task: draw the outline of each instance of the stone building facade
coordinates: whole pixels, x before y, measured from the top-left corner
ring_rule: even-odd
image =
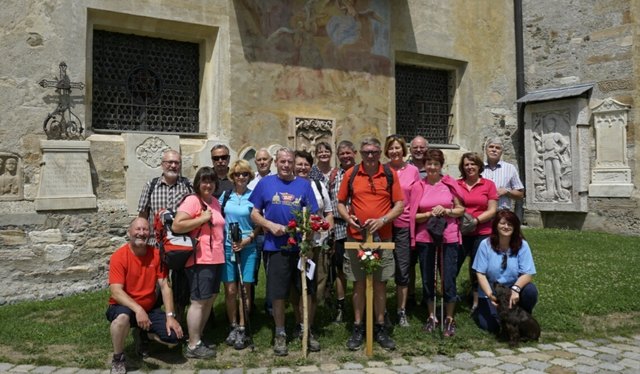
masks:
[[[0,273],[7,286],[0,291],[0,304],[31,298],[45,298],[105,286],[109,254],[125,240],[125,233],[144,181],[159,174],[158,156],[166,147],[179,148],[183,155],[183,174],[192,178],[199,166],[210,165],[209,151],[216,142],[229,145],[233,158],[251,159],[257,149],[284,146],[312,149],[318,141],[354,140],[370,135],[383,139],[389,134],[424,135],[446,152],[447,170],[456,177],[459,157],[465,151],[480,151],[487,136],[500,136],[506,143],[505,159],[523,166],[529,143],[518,120],[517,19],[524,20],[523,35],[524,79],[526,92],[595,81],[594,88],[587,93],[590,108],[608,96],[631,108],[626,132],[630,173],[636,178],[633,121],[635,96],[633,34],[636,10],[629,1],[597,1],[574,4],[580,17],[571,17],[553,2],[494,0],[469,1],[369,0],[186,0],[169,2],[157,0],[125,2],[113,0],[29,1],[10,1],[0,15],[1,40],[0,91],[0,160],[18,168],[7,179],[8,190],[0,195]],[[578,215],[583,227],[629,233],[629,207],[638,202],[636,189],[628,198],[588,198],[588,212],[555,213],[527,209],[527,220],[534,225],[553,224],[554,218],[565,214]],[[81,122],[85,130],[80,138],[48,139],[47,122],[64,98],[69,121]],[[421,85],[413,85],[416,76],[444,83],[444,102],[435,106]],[[595,134],[587,129],[586,175],[596,164]],[[415,125],[405,117],[444,117],[444,128]],[[619,209],[628,219],[613,219]],[[599,12],[588,12],[590,4]]]

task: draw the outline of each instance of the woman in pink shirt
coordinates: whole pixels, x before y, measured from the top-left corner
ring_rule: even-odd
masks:
[[[497,211],[498,194],[494,182],[487,178],[483,178],[481,174],[484,169],[484,162],[478,153],[473,152],[463,154],[459,164],[459,168],[462,178],[457,180],[459,186],[463,193],[463,198],[467,213],[471,214],[474,218],[476,225],[475,231],[462,235],[462,246],[459,252],[458,261],[458,274],[463,264],[467,255],[470,257],[469,266],[469,277],[473,294],[473,301],[471,310],[472,314],[476,309],[478,305],[478,283],[476,274],[472,267],[478,247],[482,241],[491,234],[493,218]]]
[[[395,170],[398,176],[399,182],[404,194],[404,211],[393,223],[393,240],[396,246],[394,251],[395,267],[395,277],[397,300],[397,307],[398,325],[402,327],[408,327],[409,325],[405,311],[407,299],[409,280],[409,272],[411,263],[410,232],[409,227],[410,223],[409,216],[409,198],[411,189],[414,183],[418,182],[420,178],[418,168],[404,161],[408,153],[406,142],[403,138],[396,135],[391,135],[386,139],[384,150],[386,157],[390,160],[388,165]]]
[[[197,171],[194,181],[195,194],[188,195],[179,206],[172,227],[172,231],[180,233],[190,232],[190,236],[198,238],[195,258],[188,261],[185,269],[189,283],[191,303],[187,313],[187,322],[189,334],[189,340],[184,355],[189,358],[207,358],[216,355],[214,351],[201,342],[201,338],[204,327],[211,311],[215,298],[219,292],[222,272],[225,261],[224,250],[224,219],[221,213],[221,207],[217,199],[212,195],[218,184],[218,178],[214,169],[210,167],[202,167]]]
[[[410,215],[412,221],[411,228],[416,227],[411,233],[411,240],[418,253],[423,286],[423,293],[427,298],[427,303],[429,316],[423,330],[427,332],[433,332],[440,322],[444,323],[444,336],[449,337],[454,336],[456,327],[454,319],[454,315],[456,296],[457,256],[460,243],[460,236],[458,226],[458,217],[462,216],[464,211],[456,181],[448,175],[444,176],[440,173],[445,160],[441,150],[429,150],[425,156],[425,167],[427,174],[425,178],[414,185],[411,192],[410,204],[411,208]],[[435,306],[433,300],[435,293],[435,268],[436,252],[438,256],[439,271],[444,287],[444,301],[446,305],[446,317],[444,321],[439,321],[435,315]],[[427,228],[428,221],[441,216],[447,222],[443,234],[441,248],[437,248]]]

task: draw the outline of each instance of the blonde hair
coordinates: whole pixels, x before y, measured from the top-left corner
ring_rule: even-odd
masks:
[[[228,173],[228,178],[233,181],[234,174],[236,173],[249,172],[249,182],[255,178],[255,175],[248,161],[243,159],[239,159],[231,163]]]

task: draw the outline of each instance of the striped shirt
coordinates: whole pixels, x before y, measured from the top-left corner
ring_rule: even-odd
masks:
[[[338,211],[338,202],[337,197],[340,187],[342,181],[346,170],[341,168],[337,168],[337,172],[332,186],[329,186],[329,191],[331,200],[333,207],[335,240],[345,239],[347,236],[347,224],[341,217]],[[331,180],[329,180],[329,184],[331,184]]]
[[[497,189],[504,188],[508,190],[523,190],[524,186],[521,181],[517,170],[515,166],[509,163],[500,160],[494,169],[491,168],[488,163],[485,163],[483,173],[482,171],[482,176],[493,181]],[[506,194],[501,196],[500,197],[498,203],[498,209],[512,209],[511,199]]]

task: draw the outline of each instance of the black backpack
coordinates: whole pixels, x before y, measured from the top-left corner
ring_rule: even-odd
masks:
[[[393,174],[388,164],[383,164],[383,168],[387,181],[387,190],[389,193],[392,205],[393,206],[392,188],[394,179]],[[360,164],[355,164],[352,169],[353,169],[348,182],[348,197],[350,198],[353,193],[353,183],[356,175],[359,169]]]

